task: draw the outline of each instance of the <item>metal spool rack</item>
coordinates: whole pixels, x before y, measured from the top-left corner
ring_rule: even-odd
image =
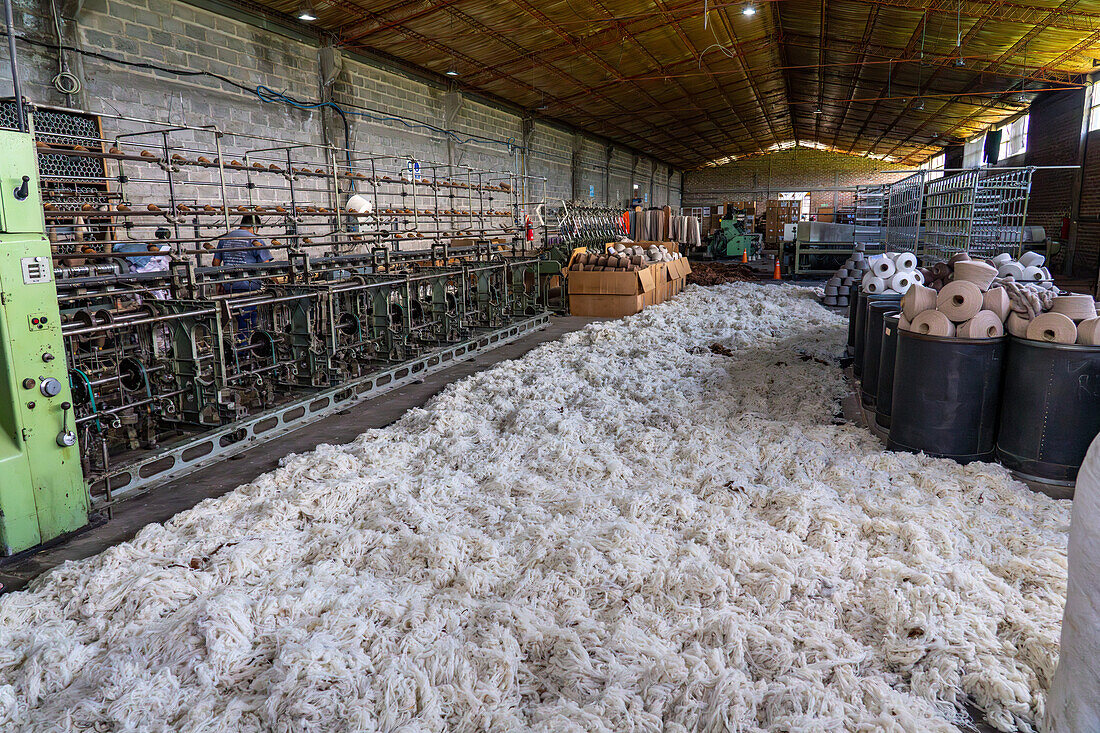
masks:
[[[527,242],[525,222],[543,202],[524,193],[545,193],[546,180],[511,170],[480,169],[299,141],[275,140],[208,126],[174,125],[60,109],[33,109],[43,217],[50,245],[80,463],[93,508],[100,508],[448,365],[514,339],[548,323],[550,302],[562,299],[550,276],[560,270],[559,254]],[[218,240],[246,215],[258,216],[272,262],[229,264],[231,252],[248,252],[249,242],[217,250]],[[15,127],[16,105],[0,103],[0,126]]]

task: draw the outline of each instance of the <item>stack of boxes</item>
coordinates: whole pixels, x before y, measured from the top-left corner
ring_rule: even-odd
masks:
[[[787,224],[796,223],[800,220],[801,206],[801,201],[791,200],[768,200],[765,221],[765,244],[774,245],[783,240],[784,229]]]

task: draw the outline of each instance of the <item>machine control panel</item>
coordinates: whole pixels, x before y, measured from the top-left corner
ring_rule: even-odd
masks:
[[[46,257],[25,257],[20,259],[24,285],[28,285],[49,283],[52,279],[52,266],[50,258]]]
[[[28,326],[31,331],[44,330],[48,328],[53,322],[47,314],[33,314],[28,317]]]

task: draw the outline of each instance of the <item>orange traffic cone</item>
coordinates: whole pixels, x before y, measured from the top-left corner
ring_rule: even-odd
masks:
[[[747,249],[743,249],[741,261],[743,263],[748,263],[748,258]]]
[[[782,280],[782,276],[779,261],[777,256],[774,260],[774,266],[772,280]]]

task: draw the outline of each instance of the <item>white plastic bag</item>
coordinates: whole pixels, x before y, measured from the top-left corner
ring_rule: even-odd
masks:
[[[1073,501],[1071,527],[1068,545],[1068,576],[1067,599],[1063,618],[1059,663],[1046,704],[1047,730],[1051,733],[1082,733],[1100,730],[1100,436],[1091,443],[1078,477]]]

